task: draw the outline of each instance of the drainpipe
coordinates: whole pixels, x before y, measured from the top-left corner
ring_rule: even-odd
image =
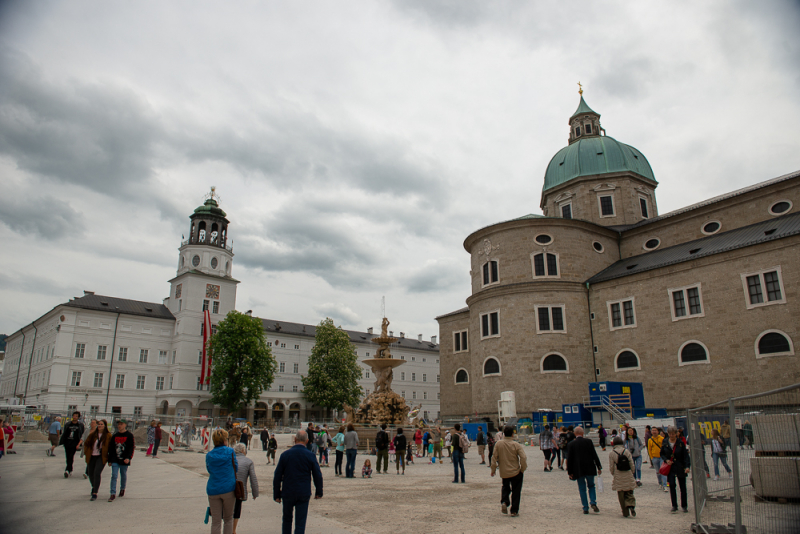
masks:
[[[115,322],[115,331],[112,343],[112,349],[110,357],[110,362],[109,375],[107,385],[107,392],[104,413],[108,413],[108,404],[110,391],[110,387],[112,380],[112,374],[114,357],[116,344],[116,340],[118,328],[118,323],[119,317],[121,312],[117,312],[117,316]],[[117,311],[120,308],[116,307]]]
[[[19,375],[21,367],[23,351],[24,351],[24,345],[25,337],[24,326],[21,330],[22,334],[22,340],[19,358],[18,361],[18,365],[17,374],[15,382],[14,392],[14,396],[16,399],[17,391],[17,387],[19,380]]]
[[[591,349],[593,365],[593,382],[597,381],[597,372],[596,359],[594,347],[595,347],[594,343],[592,315],[591,305],[590,298],[590,286],[589,282],[586,282],[587,296],[587,303],[589,316],[589,320],[591,343]]]
[[[26,384],[23,398],[27,402],[27,391],[31,372],[32,364],[32,360],[35,349],[36,340],[38,328],[35,325],[35,321],[30,324],[34,327],[34,336],[33,343],[29,360],[29,366],[26,379]]]

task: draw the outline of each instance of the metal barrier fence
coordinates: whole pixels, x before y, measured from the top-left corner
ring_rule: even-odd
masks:
[[[800,383],[792,386],[754,395],[740,397],[687,411],[695,512],[694,532],[710,534],[726,533],[747,534],[792,534],[800,532]]]

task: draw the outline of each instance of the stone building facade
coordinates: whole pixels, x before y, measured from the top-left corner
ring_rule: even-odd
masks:
[[[0,383],[0,402],[14,401],[55,411],[79,410],[100,413],[228,416],[227,411],[211,404],[208,386],[200,384],[203,316],[206,309],[210,311],[212,328],[235,308],[238,281],[232,277],[234,253],[228,243],[228,219],[212,192],[209,199],[191,215],[189,236],[180,246],[176,276],[170,280],[170,295],[159,304],[98,295],[90,291],[65,303],[61,303],[7,338],[6,359]],[[314,326],[263,319],[264,331],[280,368],[273,386],[262,394],[258,402],[237,414],[251,421],[273,419],[285,423],[331,415],[306,401],[300,380],[314,344]],[[409,361],[395,377],[395,389],[404,393],[410,405],[420,405],[431,419],[439,415],[439,358],[437,341],[403,337],[391,348],[394,355]],[[348,331],[361,361],[375,351],[371,332]],[[374,384],[366,368],[360,384],[368,394]]]
[[[588,394],[587,383],[596,380],[642,382],[648,407],[679,410],[734,396],[800,382],[800,369],[793,344],[800,338],[800,211],[800,171],[659,216],[655,176],[642,152],[604,135],[599,116],[582,101],[570,120],[570,144],[555,155],[546,170],[541,205],[544,215],[528,215],[479,229],[468,236],[463,244],[470,257],[472,291],[465,308],[439,316],[443,417],[496,416],[501,391],[514,391],[520,416],[541,409],[560,410],[562,403],[581,402]]]

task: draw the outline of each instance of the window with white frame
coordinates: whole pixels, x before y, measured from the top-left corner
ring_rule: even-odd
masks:
[[[645,197],[641,196],[639,198],[640,209],[641,215],[644,219],[648,219],[649,217],[649,210],[648,201]]]
[[[697,364],[710,363],[708,351],[704,344],[695,340],[684,342],[679,349],[679,365]]]
[[[285,373],[285,362],[280,362],[279,365],[279,372],[283,373],[284,371]]]
[[[616,330],[626,328],[631,328],[636,326],[634,299],[632,296],[631,298],[614,301],[608,301],[607,305],[609,317],[609,324],[610,330]]]
[[[554,306],[535,306],[537,330],[537,333],[566,333],[565,317],[564,310],[564,305],[558,305]]]
[[[104,373],[99,372],[95,372],[94,375],[93,387],[96,388],[101,388],[103,387],[103,383]]]
[[[469,383],[469,374],[464,368],[457,370],[455,377],[455,384],[465,384]]]
[[[203,300],[203,305],[202,310],[205,311],[209,310],[209,300]]]
[[[436,376],[436,382],[439,383],[440,383],[440,376],[438,373]]]
[[[483,276],[482,281],[483,279],[482,285],[485,286],[495,283],[499,282],[499,269],[497,260],[491,260],[483,264],[482,270]]]
[[[624,349],[617,354],[615,358],[615,371],[620,371],[637,370],[641,369],[639,357],[636,353],[629,349]]]
[[[427,381],[427,374],[422,374],[422,381],[425,382]]]
[[[540,363],[540,373],[568,373],[568,363],[565,357],[558,353],[552,353],[543,357]]]
[[[370,371],[365,371],[365,378],[368,379],[370,378]]]
[[[124,347],[119,347],[118,357],[118,361],[125,362],[127,361],[127,358],[128,348]]]
[[[405,380],[405,372],[401,372],[401,380]]]
[[[202,365],[202,360],[203,354],[201,349],[199,352],[198,350],[198,365]]]
[[[412,356],[411,359],[411,361],[416,361],[416,357],[414,356]]]
[[[280,348],[286,348],[286,344],[285,343],[281,343],[280,346]]]
[[[75,354],[75,358],[84,358],[85,350],[85,343],[77,343],[76,346]]]
[[[282,384],[278,386],[278,391],[280,392],[284,392],[284,388],[285,389],[283,384]]]
[[[139,363],[147,363],[148,359],[149,351],[148,349],[140,349],[140,352]]]
[[[558,254],[546,252],[532,253],[533,273],[534,278],[559,278],[558,258]]]
[[[701,283],[690,286],[668,290],[670,296],[672,315],[672,321],[684,319],[704,316],[701,291]]]
[[[293,363],[293,372],[294,374],[298,374],[299,372],[299,363]]]
[[[143,407],[139,406],[140,407],[134,407],[134,409],[133,411],[135,416],[142,416],[143,412]]]
[[[297,350],[301,349],[300,348],[300,345],[296,345],[298,344],[294,345],[294,349]],[[367,352],[367,357],[369,356]]]
[[[298,387],[297,385],[293,385],[292,388],[292,392],[296,392],[298,391]]]
[[[115,387],[117,389],[124,389],[125,375],[121,374],[117,374],[116,376]]]
[[[746,305],[747,309],[775,304],[781,304],[786,302],[784,289],[781,274],[781,266],[741,275],[746,298]]]
[[[411,376],[411,380],[414,381],[416,381],[416,373],[412,372]]]
[[[202,388],[201,377],[197,376],[199,377],[196,377],[196,390],[200,391]]]
[[[164,388],[165,377],[157,377],[156,382],[156,390],[163,390]]]
[[[412,399],[416,401],[417,395],[416,391],[412,391]]]
[[[791,338],[784,332],[777,330],[767,330],[758,336],[755,343],[756,358],[760,358],[772,356],[786,356],[795,354]]]
[[[213,301],[212,308],[212,313],[217,314],[219,314],[219,301]]]
[[[105,345],[99,345],[97,351],[97,360],[105,360],[106,358],[107,350],[107,346]]]
[[[145,389],[145,378],[147,378],[143,375],[138,375],[137,378],[136,388],[137,390],[141,390]]]
[[[496,337],[500,335],[499,326],[499,311],[493,311],[485,314],[481,314],[481,337],[483,338]]]
[[[454,332],[454,352],[464,352],[468,351],[468,330],[464,330],[462,331]]]
[[[561,217],[567,219],[571,219],[573,218],[572,211],[572,202],[568,202],[560,205]]]
[[[167,362],[167,355],[168,355],[167,351],[161,350],[159,352],[158,363],[161,364],[166,364]]]
[[[426,391],[424,392],[423,393],[423,400],[427,400],[428,398],[428,392]]]
[[[483,376],[500,375],[501,373],[501,369],[500,364],[498,360],[492,357],[488,357],[484,362],[483,367]]]
[[[598,195],[598,199],[600,214],[601,217],[611,217],[615,216],[614,204],[613,199],[613,195]]]
[[[175,364],[176,362],[176,357],[177,351],[175,350],[173,350],[172,355],[172,364]]]
[[[169,378],[169,388],[172,389],[173,389],[174,378],[175,377],[171,376]]]

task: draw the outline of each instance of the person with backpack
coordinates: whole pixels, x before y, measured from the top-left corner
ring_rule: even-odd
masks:
[[[319,454],[319,463],[321,467],[328,467],[328,462],[327,443],[328,441],[327,426],[322,429],[317,431],[315,438],[315,443],[317,450]]]
[[[403,432],[403,428],[398,428],[397,433],[392,442],[394,446],[396,463],[397,475],[401,474],[400,469],[402,466],[402,473],[404,476],[405,466],[404,456],[407,446],[407,439]]]
[[[376,472],[378,474],[382,473],[387,475],[389,454],[388,451],[390,438],[386,430],[387,426],[384,422],[380,427],[375,439],[375,443],[377,451]],[[381,472],[381,465],[383,462],[383,469]]]
[[[486,440],[489,450],[489,455],[488,459],[490,464],[491,464],[494,452],[494,449],[496,445],[496,442],[494,437],[494,433],[490,431],[487,434],[487,440]]]
[[[467,434],[461,432],[461,425],[457,423],[454,426],[455,432],[451,435],[452,457],[454,468],[454,479],[453,483],[458,483],[458,471],[460,466],[461,474],[461,483],[465,483],[464,455],[469,451],[469,440],[466,435]]]
[[[573,438],[574,440],[574,433],[568,431],[566,427],[561,427],[559,434],[558,440],[559,458],[559,469],[564,470],[563,464],[566,460],[567,456],[567,447]],[[570,440],[570,435],[572,438]]]
[[[621,508],[623,517],[636,517],[634,491],[636,487],[636,481],[633,475],[632,467],[634,464],[634,460],[629,450],[623,444],[622,438],[616,437],[612,442],[612,450],[609,454],[609,466],[612,477],[612,490],[617,492],[619,501]]]

